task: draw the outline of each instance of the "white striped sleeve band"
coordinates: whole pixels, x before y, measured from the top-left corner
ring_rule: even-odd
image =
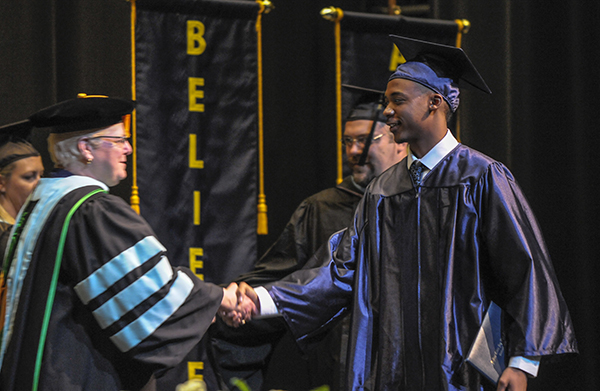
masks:
[[[102,305],[93,312],[95,318],[103,330],[118,320],[134,308],[159,290],[169,282],[173,275],[173,270],[166,256],[163,256],[157,265],[140,278],[124,289]]]
[[[115,345],[123,352],[127,352],[134,347],[151,334],[175,312],[185,301],[192,290],[193,286],[193,281],[184,273],[178,270],[176,279],[173,283],[167,295],[142,315],[110,338]]]
[[[166,250],[162,244],[153,236],[148,236],[112,259],[85,279],[76,285],[74,289],[82,302],[86,305],[92,300],[97,297],[108,289],[116,282],[133,270],[141,265],[154,256],[161,252]]]

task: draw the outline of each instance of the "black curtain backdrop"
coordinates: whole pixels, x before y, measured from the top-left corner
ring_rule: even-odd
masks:
[[[596,63],[600,55],[600,2],[590,0],[575,2],[539,1],[534,0],[481,2],[477,0],[430,0],[431,10],[428,16],[440,19],[468,19],[472,26],[462,45],[493,91],[491,97],[469,89],[462,92],[460,120],[462,142],[506,163],[513,172],[528,198],[544,232],[561,286],[575,324],[581,355],[553,363],[543,363],[538,379],[530,381],[530,390],[600,390],[600,343],[596,328],[599,322],[598,256],[600,244],[598,193],[600,181],[596,168],[600,164],[597,97],[600,78]],[[259,238],[260,253],[279,235],[292,212],[302,199],[335,183],[335,112],[333,45],[333,24],[319,17],[319,10],[330,5],[353,11],[367,11],[366,0],[323,0],[303,1],[273,0],[276,8],[263,18],[265,129],[265,190],[269,212],[269,235]],[[124,0],[23,0],[0,2],[0,125],[21,119],[35,110],[83,92],[129,97],[131,92],[129,3]],[[125,181],[113,191],[129,200],[129,184]],[[33,140],[40,149],[46,148],[42,135]]]

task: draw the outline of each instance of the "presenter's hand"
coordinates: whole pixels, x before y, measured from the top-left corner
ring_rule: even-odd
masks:
[[[228,287],[223,289],[223,296],[221,304],[218,311],[219,316],[225,321],[225,323],[231,326],[238,325],[244,320],[241,313],[238,309],[238,298],[237,293],[238,285],[233,281]]]
[[[253,288],[246,283],[241,281],[237,290],[238,301],[238,305],[241,309],[244,314],[248,314],[250,317],[254,317],[260,315],[260,302],[258,296]]]
[[[238,285],[233,281],[227,288],[223,288],[223,297],[220,308],[219,310],[228,312],[235,311],[237,307],[237,293]]]
[[[222,304],[219,310],[219,315],[226,324],[231,327],[238,327],[259,313],[259,312],[254,302],[258,302],[258,297],[251,287],[244,283],[241,288],[235,283],[231,283],[224,291],[224,296]]]

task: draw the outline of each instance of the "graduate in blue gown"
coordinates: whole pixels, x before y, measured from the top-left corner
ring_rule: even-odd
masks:
[[[536,376],[541,360],[552,355],[578,352],[569,312],[561,293],[541,231],[528,203],[511,172],[501,163],[458,142],[447,128],[448,119],[458,108],[459,85],[469,84],[489,93],[488,87],[461,49],[400,37],[392,38],[407,61],[396,69],[388,81],[386,93],[388,125],[397,142],[409,142],[408,157],[372,181],[358,206],[352,226],[329,239],[329,251],[321,255],[331,260],[325,267],[299,271],[280,281],[253,290],[244,285],[240,287],[255,303],[260,314],[277,313],[282,316],[301,346],[308,346],[344,314],[350,312],[351,321],[345,390],[525,390],[528,376]],[[508,367],[504,372],[497,387],[489,383],[465,360],[491,300],[503,309],[503,333]]]

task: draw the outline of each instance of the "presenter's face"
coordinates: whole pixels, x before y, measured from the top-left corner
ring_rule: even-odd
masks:
[[[123,123],[118,123],[101,131],[89,140],[93,146],[93,161],[88,165],[90,176],[103,182],[109,186],[114,186],[127,177],[127,156],[132,153],[132,147],[126,137],[125,129]]]

